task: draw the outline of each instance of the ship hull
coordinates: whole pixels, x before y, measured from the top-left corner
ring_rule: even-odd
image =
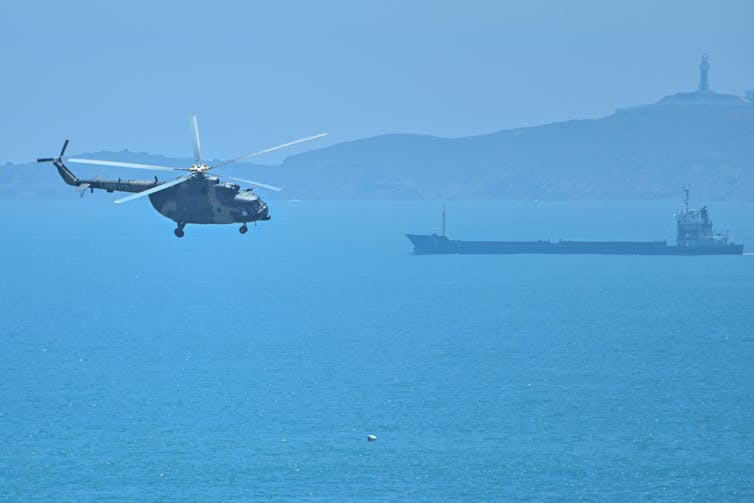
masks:
[[[433,254],[593,254],[616,255],[743,255],[743,245],[735,244],[684,246],[668,246],[665,241],[560,241],[556,242],[546,241],[469,241],[451,240],[441,235],[423,235],[407,234],[408,239],[414,244],[414,254],[420,255]]]

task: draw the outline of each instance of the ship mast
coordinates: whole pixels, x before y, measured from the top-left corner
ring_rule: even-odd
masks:
[[[442,236],[445,237],[446,235],[446,216],[445,205],[443,205],[442,218]]]
[[[684,200],[685,212],[688,213],[689,208],[688,203],[689,205],[689,190],[687,186],[685,189],[684,187]]]

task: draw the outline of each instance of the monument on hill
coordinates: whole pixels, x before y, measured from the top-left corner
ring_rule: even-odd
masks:
[[[656,110],[667,107],[678,107],[682,106],[693,107],[722,107],[745,108],[754,108],[754,93],[748,91],[745,96],[740,96],[715,92],[709,88],[709,71],[710,67],[708,56],[704,53],[699,68],[699,82],[697,90],[692,92],[682,92],[666,96],[652,104],[621,108],[615,111],[619,113],[630,112],[644,112]]]
[[[699,92],[704,92],[708,91],[709,86],[708,85],[708,78],[709,66],[707,54],[703,54],[700,66],[700,75]]]

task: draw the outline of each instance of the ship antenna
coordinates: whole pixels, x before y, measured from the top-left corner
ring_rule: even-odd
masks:
[[[446,216],[445,205],[443,205],[442,218],[442,236],[445,237],[446,235]]]

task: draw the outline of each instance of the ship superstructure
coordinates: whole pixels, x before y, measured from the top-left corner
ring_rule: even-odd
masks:
[[[689,190],[684,188],[684,209],[676,213],[677,231],[676,244],[680,247],[709,246],[723,246],[728,245],[728,235],[714,232],[712,222],[709,217],[708,211],[706,206],[699,209],[689,209]]]

